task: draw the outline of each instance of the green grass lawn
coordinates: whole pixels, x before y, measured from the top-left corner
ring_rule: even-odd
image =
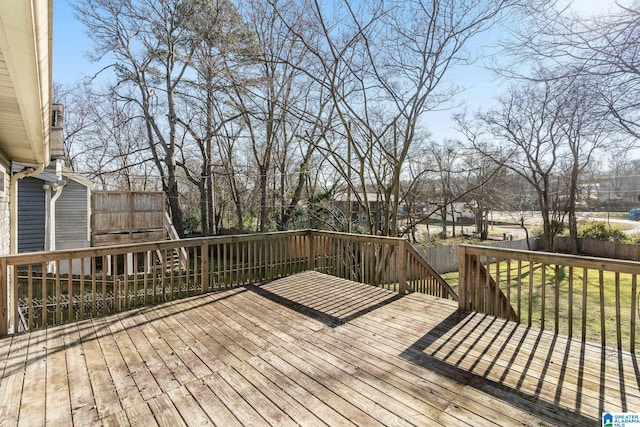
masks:
[[[546,265],[543,279],[543,265],[534,263],[531,269],[528,263],[522,263],[520,273],[518,269],[517,262],[513,261],[509,269],[506,262],[502,262],[497,268],[495,263],[490,266],[492,276],[496,281],[496,267],[499,272],[499,286],[503,293],[507,295],[507,287],[510,291],[510,302],[514,310],[518,313],[518,289],[520,289],[520,299],[519,314],[521,323],[535,327],[542,327],[544,314],[544,329],[555,330],[555,316],[557,307],[559,323],[557,332],[564,335],[569,335],[570,320],[572,320],[572,335],[577,338],[582,337],[584,326],[586,340],[600,343],[602,339],[601,326],[601,299],[604,310],[604,336],[608,346],[617,347],[617,332],[619,328],[623,349],[629,349],[630,343],[632,313],[631,309],[632,299],[639,297],[632,294],[632,280],[630,274],[616,274],[612,272],[603,272],[601,293],[599,270],[586,269],[586,293],[582,293],[585,269],[560,266]],[[443,276],[458,294],[458,272],[452,272]],[[640,348],[640,332],[636,325],[636,348]],[[639,312],[636,304],[635,318],[638,323]],[[571,294],[573,298],[571,306],[568,299]],[[570,293],[570,282],[574,283]],[[615,308],[619,305],[619,315]],[[619,290],[617,299],[615,289]],[[640,289],[638,285],[636,294]]]

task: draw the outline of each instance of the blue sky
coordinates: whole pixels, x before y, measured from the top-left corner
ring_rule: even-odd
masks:
[[[73,17],[74,12],[70,5],[82,0],[54,0],[53,71],[53,81],[59,83],[72,84],[86,77],[94,76],[105,64],[91,63],[87,57],[87,52],[91,50],[91,41],[85,33],[85,27]],[[479,108],[486,108],[501,91],[499,83],[491,73],[483,68],[480,62],[459,70],[452,76],[459,85],[463,86],[467,89],[458,99],[458,104],[464,104],[471,113]],[[425,125],[436,141],[457,136],[450,118],[452,111],[430,112],[425,117]],[[574,0],[572,7],[574,11],[588,15],[606,12],[614,4],[614,0]],[[476,49],[484,49],[480,44],[472,47]]]
[[[85,33],[83,25],[73,17],[73,11],[68,1],[64,0],[54,0],[54,23],[53,46],[53,81],[61,83],[72,83],[79,80],[85,75],[91,74],[99,67],[95,64],[91,64],[89,60],[85,57],[85,52],[91,49],[91,42]]]

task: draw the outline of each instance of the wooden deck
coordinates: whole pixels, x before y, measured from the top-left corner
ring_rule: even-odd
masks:
[[[637,356],[605,349],[483,315],[458,311],[454,302],[418,294],[404,296],[313,272],[305,272],[257,286],[249,286],[51,328],[0,340],[0,425],[170,425],[420,425],[600,425],[601,411],[640,411],[640,374]]]

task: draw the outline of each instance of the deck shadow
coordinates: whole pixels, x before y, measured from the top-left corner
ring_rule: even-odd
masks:
[[[315,307],[311,304],[302,302],[295,297],[269,290],[264,287],[270,283],[275,282],[275,280],[253,285],[245,285],[245,289],[273,302],[279,304],[322,323],[329,327],[334,328],[349,322],[373,311],[403,298],[402,294],[390,293],[384,299],[376,298],[373,302],[361,306],[358,310],[349,312],[343,316],[339,316],[331,313],[320,308]],[[369,285],[361,285],[364,286],[369,286],[373,289],[378,289]]]
[[[477,355],[471,353],[475,346],[466,337],[465,327],[471,326],[474,332],[480,328],[480,323],[474,324],[478,316],[489,319],[493,317],[457,310],[450,315],[400,354],[400,357],[426,369],[487,394],[520,410],[528,412],[553,424],[562,425],[599,425],[599,420],[572,409],[560,405],[558,394],[554,403],[539,396],[540,385],[545,381],[546,369],[549,364],[558,364],[558,360],[551,360],[552,355],[562,351],[556,348],[562,345],[568,346],[564,351],[565,357],[560,359],[561,381],[568,366],[567,354],[578,350],[570,347],[580,344],[569,340],[563,344],[554,339],[545,357],[542,376],[535,380],[539,381],[535,395],[520,389],[524,376],[536,374],[526,374],[544,332],[527,327],[520,339],[514,336],[514,329],[509,332],[503,324],[498,333],[504,333],[508,341],[517,346],[513,356],[509,361],[501,378],[491,378],[489,374],[491,368],[503,352],[508,342],[502,342],[497,349],[497,356],[488,356],[489,368],[482,374],[472,372],[485,356],[485,351]],[[503,383],[504,379],[510,375],[519,375],[516,369],[512,371],[515,359],[522,349],[522,354],[529,352],[529,357],[517,387],[511,386]],[[578,387],[582,386],[584,371],[584,366],[578,366],[579,378]],[[456,366],[466,359],[472,365],[470,369]],[[584,362],[585,343],[582,344],[580,363]],[[455,354],[458,358],[456,362],[446,361]],[[604,401],[604,390],[600,389],[600,402]],[[525,343],[534,347],[526,350],[521,348]],[[447,355],[443,357],[437,354],[448,349]],[[487,337],[492,343],[497,342],[496,338]],[[489,333],[487,326],[480,334]],[[578,399],[583,394],[578,390]],[[577,407],[581,407],[578,400]],[[598,410],[603,410],[601,405]]]

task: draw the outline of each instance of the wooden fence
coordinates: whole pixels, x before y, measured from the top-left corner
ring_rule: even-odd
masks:
[[[92,193],[92,227],[92,246],[106,246],[120,244],[148,242],[161,240],[167,237],[165,218],[165,201],[163,192],[131,192],[97,191]]]
[[[459,308],[516,320],[524,324],[552,330],[558,333],[586,341],[592,341],[633,352],[640,343],[637,329],[638,309],[638,276],[640,272],[640,263],[618,260],[476,246],[461,245],[459,259]]]
[[[640,261],[640,244],[619,243],[594,239],[579,238],[581,250],[581,254],[584,255],[618,259],[636,261]],[[569,237],[554,237],[554,251],[569,253],[571,249]]]
[[[418,251],[436,271],[441,274],[458,271],[458,262],[459,256],[458,245],[440,245],[436,246],[419,246]],[[527,240],[523,239],[519,240],[491,241],[485,241],[479,244],[483,246],[498,247],[502,248],[526,250],[537,250],[537,240],[534,238],[529,238],[529,248],[527,245]]]
[[[241,285],[265,281],[307,270],[314,270],[364,283],[404,292],[412,290],[455,299],[456,295],[446,282],[402,239],[344,234],[306,230],[300,231],[190,239],[51,252],[29,253],[0,257],[0,337],[12,332],[25,331],[99,315],[126,310],[134,307],[166,301]],[[55,273],[46,273],[48,264],[53,264]]]

